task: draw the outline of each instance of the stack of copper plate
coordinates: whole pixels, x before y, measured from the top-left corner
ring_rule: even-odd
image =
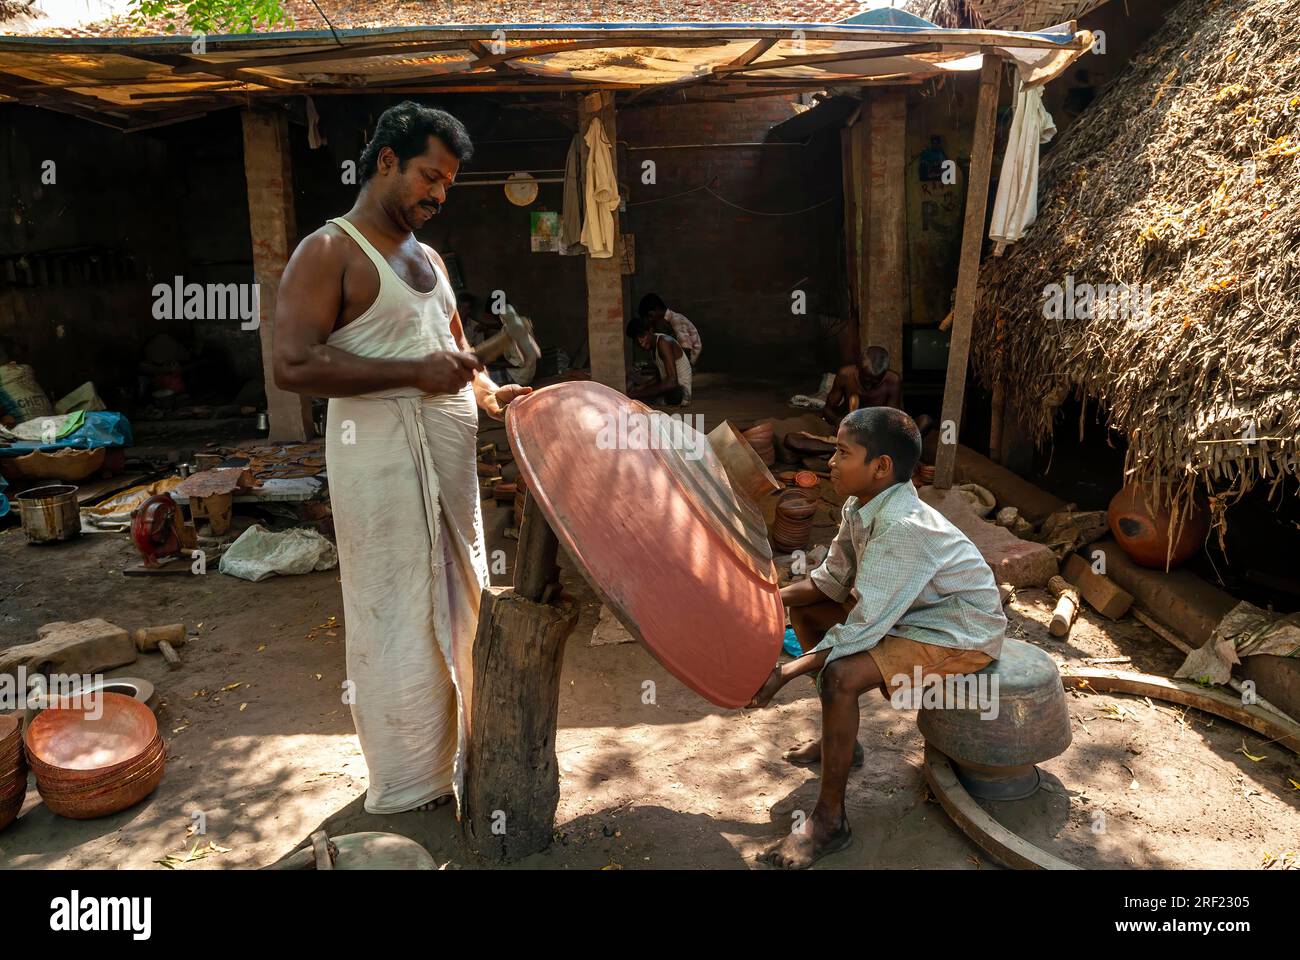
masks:
[[[801,490],[791,489],[783,493],[776,507],[773,529],[773,541],[776,548],[783,551],[790,551],[806,549],[810,543],[812,523],[817,504]]]
[[[24,801],[27,784],[28,770],[23,751],[20,725],[16,716],[0,716],[0,830],[9,825],[17,816]]]
[[[28,762],[35,773],[39,791],[46,806],[56,814],[77,819],[88,819],[118,812],[136,804],[155,789],[163,774],[166,749],[153,714],[146,705],[124,694],[99,692],[62,700],[41,712],[29,725],[25,737]]]
[[[742,436],[746,439],[755,452],[762,460],[764,464],[770,467],[776,462],[773,426],[769,423],[759,425],[743,432]]]

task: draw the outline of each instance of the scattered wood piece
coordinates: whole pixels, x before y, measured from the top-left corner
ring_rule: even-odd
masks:
[[[1084,599],[1101,614],[1112,620],[1117,620],[1128,612],[1133,603],[1133,596],[1105,576],[1094,572],[1086,560],[1077,554],[1071,554],[1066,560],[1064,568],[1064,578],[1075,586]]]
[[[1131,658],[1127,656],[1119,656],[1121,657],[1093,658],[1083,658],[1082,662],[1095,665],[1100,664],[1110,664],[1131,663]]]
[[[133,662],[137,659],[136,650],[126,630],[99,618],[74,622],[55,621],[38,628],[37,641],[10,647],[0,652],[0,674],[14,674],[21,666],[30,675],[38,673],[93,674]]]
[[[1060,575],[1049,578],[1048,587],[1058,599],[1049,626],[1049,632],[1052,636],[1063,638],[1068,636],[1078,614],[1080,600],[1078,592],[1068,584]]]
[[[1092,693],[1127,693],[1149,697],[1195,708],[1242,725],[1300,755],[1300,724],[1262,708],[1256,704],[1248,704],[1218,688],[1203,688],[1190,682],[1147,674],[1085,667],[1076,667],[1066,664],[1062,670],[1062,681],[1068,689],[1083,682]]]

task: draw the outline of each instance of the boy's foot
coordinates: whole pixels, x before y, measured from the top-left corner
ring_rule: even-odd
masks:
[[[802,831],[792,833],[775,844],[757,858],[781,869],[805,869],[820,858],[844,849],[852,842],[851,830],[846,819],[842,819],[834,830],[819,828],[817,820],[811,819],[806,822]]]
[[[779,666],[774,666],[767,680],[747,705],[747,708],[759,708],[767,706],[782,686],[782,679]]]
[[[820,738],[799,745],[784,752],[782,758],[793,764],[802,765],[809,765],[818,763],[821,759],[821,742]],[[856,769],[862,767],[864,763],[864,750],[860,742],[855,741],[851,768]]]

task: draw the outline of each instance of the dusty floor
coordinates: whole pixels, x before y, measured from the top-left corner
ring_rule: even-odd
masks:
[[[344,626],[336,571],[251,584],[224,576],[124,578],[120,570],[137,559],[125,535],[96,535],[58,546],[28,546],[17,527],[0,530],[0,645],[26,642],[43,622],[100,616],[126,627],[183,620],[202,634],[182,651],[185,667],[169,673],[152,654],[115,673],[152,679],[165,702],[159,715],[169,746],[167,774],[151,799],[119,815],[81,823],[53,816],[31,787],[21,819],[0,834],[0,867],[153,868],[168,854],[191,858],[177,869],[263,866],[285,855],[322,824],[335,834],[374,829],[404,833],[424,843],[441,863],[465,865],[449,810],[374,817],[361,810],[367,775],[342,697]],[[519,866],[549,868],[748,868],[766,839],[789,830],[795,810],[811,811],[817,793],[816,769],[794,768],[779,759],[784,746],[817,735],[819,708],[810,682],[791,683],[765,712],[726,711],[711,706],[668,675],[639,645],[588,646],[599,606],[585,582],[566,566],[564,585],[584,611],[565,652],[557,747],[562,774],[555,844]],[[1069,698],[1075,740],[1067,754],[1043,765],[1047,787],[1025,802],[988,805],[994,815],[1048,851],[1084,867],[1259,867],[1300,857],[1300,779],[1300,760],[1246,730],[1191,710],[1138,698],[1079,693]],[[875,695],[864,697],[860,737],[868,758],[849,783],[853,846],[821,863],[821,868],[995,868],[926,795],[915,717]],[[1130,669],[1169,674],[1181,658],[1133,619],[1111,624],[1086,611],[1066,644],[1047,637],[1050,601],[1043,591],[1023,590],[1009,608],[1014,635],[1042,646],[1059,659],[1131,656]],[[748,416],[786,415],[779,391],[745,393]],[[484,504],[491,547],[514,548],[502,535],[510,511]],[[721,391],[696,407],[713,427],[710,405],[734,405],[739,397]],[[643,681],[656,681],[656,703],[642,703]],[[197,812],[204,816],[206,835],[191,835]]]

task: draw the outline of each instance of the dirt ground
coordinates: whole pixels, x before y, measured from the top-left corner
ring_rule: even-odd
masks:
[[[378,817],[362,812],[367,773],[342,696],[345,629],[337,571],[250,583],[224,576],[127,578],[120,571],[138,558],[126,535],[101,534],[59,545],[30,546],[12,525],[0,532],[0,646],[29,641],[44,622],[102,617],[127,628],[179,620],[198,629],[175,672],[151,654],[113,674],[146,677],[158,686],[169,765],[160,787],[146,802],[114,816],[90,821],[63,820],[44,808],[33,785],[19,820],[0,834],[0,867],[161,869],[167,855],[177,870],[266,866],[294,849],[323,824],[334,834],[381,829],[413,837],[450,868],[467,867],[450,809]],[[795,811],[812,811],[818,772],[781,761],[782,748],[819,732],[819,705],[810,682],[791,683],[763,712],[714,708],[670,676],[636,643],[590,647],[600,603],[567,561],[563,585],[583,611],[565,652],[557,741],[562,792],[552,847],[516,865],[523,868],[750,868],[766,840],[789,831]],[[1300,861],[1300,778],[1297,757],[1226,721],[1164,703],[1079,691],[1068,696],[1075,742],[1065,754],[1042,765],[1046,787],[1025,801],[985,805],[994,816],[1045,850],[1083,867],[1277,868]],[[913,715],[872,694],[863,698],[860,737],[867,763],[852,774],[847,797],[855,842],[818,868],[995,868],[930,799],[920,769],[923,745]],[[1047,649],[1057,660],[1129,656],[1123,668],[1170,675],[1182,656],[1135,620],[1111,623],[1086,610],[1066,643],[1047,636],[1052,600],[1043,590],[1022,590],[1008,608],[1013,635]],[[743,395],[748,418],[788,413],[774,389]],[[514,550],[503,534],[510,510],[484,502],[490,549]],[[719,389],[712,404],[733,409],[739,398]],[[656,703],[642,703],[643,681],[656,682]],[[193,834],[199,812],[207,833]]]

